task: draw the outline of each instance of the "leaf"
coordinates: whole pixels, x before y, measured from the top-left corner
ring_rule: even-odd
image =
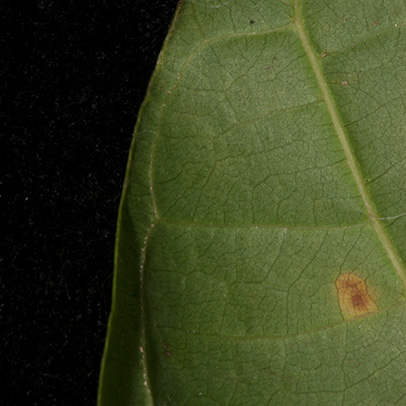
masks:
[[[406,7],[404,1],[303,1],[189,0],[181,3],[159,59],[136,128],[136,136],[131,151],[119,217],[113,304],[98,399],[101,405],[406,405],[406,325],[405,321],[406,251],[406,115],[406,30]]]

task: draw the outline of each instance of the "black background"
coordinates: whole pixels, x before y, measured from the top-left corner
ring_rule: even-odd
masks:
[[[2,237],[0,296],[1,325],[0,405],[95,405],[99,372],[110,306],[114,243],[117,212],[128,152],[138,110],[144,97],[148,82],[178,1],[142,0],[75,1],[38,0],[27,2],[0,2],[0,21],[1,132],[1,201],[3,206]]]

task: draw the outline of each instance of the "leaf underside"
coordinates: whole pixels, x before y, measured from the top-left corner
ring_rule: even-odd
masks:
[[[188,0],[181,2],[162,51],[139,118],[129,160],[118,225],[113,305],[99,390],[99,405],[406,405],[406,330],[405,315],[406,203],[406,87],[406,5],[402,0],[322,1]]]

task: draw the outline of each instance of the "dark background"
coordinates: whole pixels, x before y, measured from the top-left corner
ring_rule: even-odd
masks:
[[[176,6],[177,0],[123,0],[75,1],[37,0],[28,2],[0,1],[1,153],[1,200],[3,209],[0,275],[0,389],[0,405],[95,405],[99,372],[110,306],[114,243],[117,212],[128,152],[138,110],[146,92],[147,85]]]

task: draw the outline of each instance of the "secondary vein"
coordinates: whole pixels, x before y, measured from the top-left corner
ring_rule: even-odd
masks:
[[[345,130],[336,105],[325,79],[319,60],[309,40],[302,18],[299,0],[295,0],[295,4],[294,25],[313,70],[331,118],[334,127],[346,157],[349,166],[369,215],[370,220],[379,239],[400,278],[406,289],[406,269],[399,256],[397,250],[389,238],[370,196],[365,184],[359,165],[349,143],[348,137]]]
[[[141,250],[140,273],[140,305],[141,309],[140,314],[140,324],[141,328],[140,337],[140,346],[141,360],[143,372],[144,383],[146,391],[146,394],[148,405],[154,405],[154,401],[151,389],[147,358],[146,349],[146,320],[145,309],[144,286],[144,273],[145,269],[146,253],[149,240],[156,225],[157,224],[153,222],[148,230],[144,240],[143,246]]]

